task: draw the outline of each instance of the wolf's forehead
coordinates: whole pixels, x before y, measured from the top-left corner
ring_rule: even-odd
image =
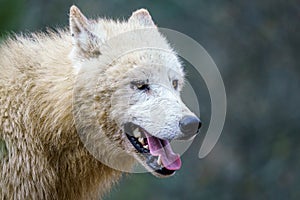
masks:
[[[182,66],[178,59],[176,55],[170,52],[166,53],[160,50],[155,50],[154,52],[150,52],[153,50],[144,50],[139,52],[134,53],[132,53],[136,55],[129,55],[130,59],[125,59],[131,63],[132,63],[132,68],[138,73],[144,74],[147,76],[157,76],[157,74],[161,74],[162,76],[166,75],[171,78],[175,78],[179,79],[180,78],[184,75]]]
[[[184,77],[184,75],[183,71],[181,67],[172,67],[165,65],[149,64],[151,65],[134,65],[132,69],[128,72],[129,77],[133,80],[141,81],[154,82],[169,82],[172,80],[178,80],[183,81]]]
[[[159,31],[157,27],[146,28],[137,26],[126,22],[121,22],[117,23],[114,21],[99,21],[97,31],[104,30],[106,33],[106,39],[104,42],[104,48],[101,49],[104,56],[108,55],[109,59],[113,59],[112,66],[109,70],[114,70],[112,69],[120,70],[117,66],[123,66],[124,71],[131,71],[131,69],[135,69],[134,71],[135,77],[148,77],[154,74],[168,75],[168,77],[180,79],[184,75],[181,64],[177,55],[170,45],[167,40]]]
[[[148,47],[151,48],[159,48],[168,50],[170,47],[165,37],[160,33],[159,28],[155,27],[144,27],[140,25],[136,24],[129,23],[125,21],[118,22],[110,20],[101,20],[94,24],[93,29],[95,35],[102,39],[103,44],[107,44],[111,47],[119,49],[132,49]]]

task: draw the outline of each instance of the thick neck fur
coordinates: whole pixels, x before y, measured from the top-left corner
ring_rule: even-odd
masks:
[[[5,105],[0,108],[0,131],[0,138],[6,140],[10,156],[1,173],[8,174],[3,179],[7,184],[8,193],[21,195],[20,198],[67,199],[93,199],[98,197],[108,190],[113,183],[119,179],[121,173],[102,164],[91,155],[84,147],[76,131],[72,108],[74,83],[76,78],[71,62],[68,57],[72,47],[71,37],[68,32],[61,31],[57,34],[55,33],[30,35],[29,37],[17,37],[17,39],[10,39],[0,48],[0,104]],[[13,185],[17,182],[27,182],[19,177],[14,177],[14,181],[7,170],[13,165],[15,170],[36,180],[41,188],[48,187],[48,193],[30,184]],[[26,158],[26,153],[35,153],[35,158],[31,157],[19,163],[11,158],[15,157]],[[12,130],[18,133],[15,137],[10,137]],[[25,191],[35,191],[35,194],[29,194]]]

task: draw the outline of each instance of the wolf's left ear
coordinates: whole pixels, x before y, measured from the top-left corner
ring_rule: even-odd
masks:
[[[145,9],[139,9],[132,13],[132,14],[128,21],[130,22],[128,23],[139,23],[139,24],[144,26],[147,27],[156,27],[149,12]]]
[[[70,30],[72,36],[73,46],[73,51],[74,51],[82,57],[96,57],[100,55],[101,54],[99,48],[101,39],[92,32],[93,22],[89,21],[81,12],[77,7],[73,5],[70,9],[70,16],[69,20]]]

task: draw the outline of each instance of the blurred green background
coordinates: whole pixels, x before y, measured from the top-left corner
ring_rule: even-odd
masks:
[[[228,108],[226,123],[219,141],[211,153],[203,159],[198,159],[198,152],[204,135],[200,136],[194,141],[191,147],[183,156],[183,167],[175,176],[168,179],[158,179],[149,174],[137,174],[125,176],[118,186],[114,188],[110,194],[106,196],[105,200],[126,199],[164,200],[170,199],[174,200],[215,199],[219,200],[246,199],[291,199],[300,200],[300,194],[300,82],[300,2],[295,0],[265,0],[243,1],[233,0],[227,1],[191,0],[187,1],[177,0],[86,0],[0,0],[0,34],[2,39],[12,32],[26,32],[66,26],[68,25],[68,11],[71,4],[76,4],[88,17],[128,18],[133,10],[143,7],[148,9],[159,26],[176,30],[186,34],[199,42],[205,48],[215,61],[222,75],[227,92]],[[210,100],[204,83],[199,85],[199,90],[204,92],[200,104],[202,121],[204,122],[203,133],[207,128],[210,117]]]

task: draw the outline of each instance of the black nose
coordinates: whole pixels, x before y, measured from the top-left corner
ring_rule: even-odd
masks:
[[[189,135],[194,135],[198,132],[201,127],[202,123],[201,124],[201,120],[194,116],[190,116],[189,115],[185,116],[180,120],[179,125],[180,129],[182,133],[188,136]]]

